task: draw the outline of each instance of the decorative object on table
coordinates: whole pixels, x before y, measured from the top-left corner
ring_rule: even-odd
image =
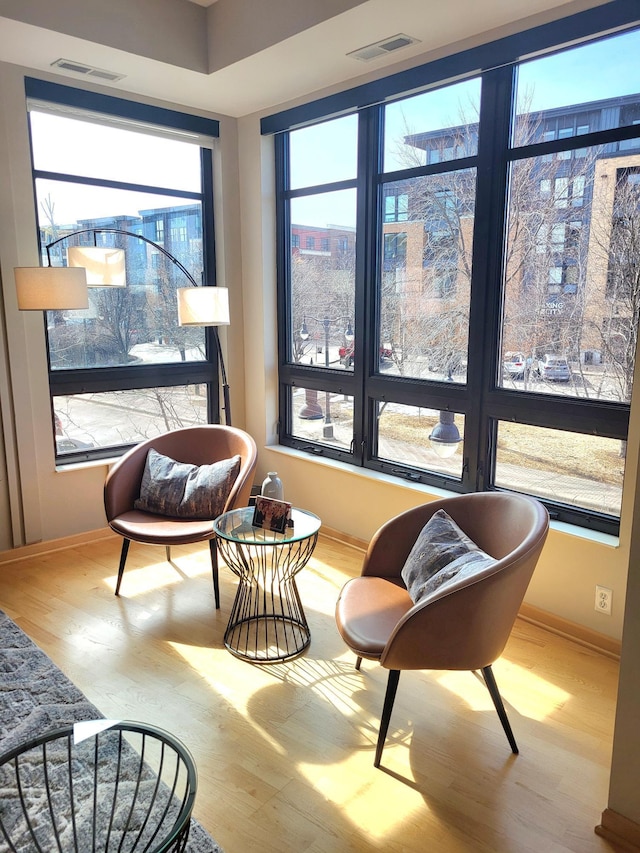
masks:
[[[216,519],[214,526],[220,549],[226,564],[240,579],[224,637],[225,646],[235,657],[255,663],[266,663],[289,660],[301,654],[310,644],[310,631],[296,584],[295,577],[305,566],[313,553],[321,523],[319,518],[313,514],[293,507],[291,512],[294,525],[281,534],[252,526],[254,508],[242,507],[223,514]]]
[[[97,235],[110,234],[142,241],[167,258],[187,279],[190,287],[176,288],[178,325],[211,327],[220,373],[226,425],[231,425],[230,394],[222,348],[217,327],[230,324],[228,289],[216,286],[200,286],[185,266],[164,247],[143,235],[121,229],[105,227],[75,230],[45,245],[48,267],[15,267],[14,273],[18,306],[19,310],[70,310],[87,309],[89,305],[88,287],[126,287],[125,251],[120,247],[97,246]],[[85,235],[93,235],[94,245],[69,246],[67,250],[67,266],[52,266],[51,248],[65,241],[82,239]]]
[[[209,542],[216,608],[220,607],[218,575],[217,546],[212,522],[215,515],[248,502],[257,458],[257,449],[253,438],[242,430],[224,425],[208,425],[173,430],[141,443],[122,456],[110,469],[104,485],[105,510],[109,526],[123,538],[122,548],[115,593],[119,593],[129,547],[131,541],[165,546],[168,561],[171,546],[199,542]],[[204,472],[195,470],[207,465],[207,471],[221,473],[229,486],[224,497],[214,508],[208,505],[204,513],[179,518],[184,502],[172,495],[170,514],[157,511],[163,507],[163,500],[157,496],[155,486],[142,492],[145,470],[149,472],[148,455],[152,448],[161,458],[153,457],[162,476],[170,476],[171,471],[180,476],[181,489],[186,490],[189,477],[184,478],[185,468],[163,463],[162,458],[190,466],[197,482]],[[236,456],[240,457],[239,471],[231,485],[226,480]],[[153,496],[153,510],[136,509],[136,501],[144,501]],[[192,498],[199,490],[189,488]],[[219,469],[214,463],[223,463]]]
[[[97,719],[102,716],[99,711],[36,644],[4,612],[0,612],[0,753],[6,753],[39,736],[46,730],[54,730],[78,722]],[[192,818],[190,831],[185,853],[221,853],[221,849],[199,823]],[[121,776],[135,778],[140,764],[140,757],[132,748],[121,768]],[[46,800],[41,800],[42,808],[48,811]],[[36,849],[32,847],[22,847],[23,851]],[[58,848],[52,845],[46,853]]]
[[[197,774],[193,758],[183,744],[168,732],[147,724],[127,721],[87,720],[50,731],[0,755],[0,786],[2,790],[2,806],[0,810],[0,832],[12,851],[30,850],[34,853],[49,853],[55,849],[70,853],[146,850],[150,853],[183,853],[186,849],[197,785]]]
[[[462,670],[481,671],[513,753],[519,752],[491,667],[504,649],[547,535],[550,520],[546,509],[539,501],[516,493],[482,492],[438,500],[411,509],[391,519],[376,532],[365,556],[361,576],[348,581],[342,589],[336,607],[337,628],[346,644],[356,655],[356,670],[364,658],[379,662],[389,673],[373,766],[379,768],[401,670]]]
[[[276,472],[273,471],[268,473],[262,484],[261,490],[261,494],[266,497],[272,498],[276,500],[284,500],[284,491],[282,481]]]
[[[292,505],[288,502],[267,497],[261,495],[256,497],[252,523],[254,527],[263,529],[278,533],[284,533],[288,527],[292,526]]]

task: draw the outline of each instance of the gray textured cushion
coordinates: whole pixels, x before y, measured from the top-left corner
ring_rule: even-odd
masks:
[[[240,470],[240,455],[214,463],[198,466],[188,463],[181,463],[159,453],[152,448],[148,452],[141,484],[140,497],[133,503],[136,509],[179,518],[204,519],[215,519],[223,511],[226,501]]]
[[[430,518],[421,531],[402,569],[401,576],[414,603],[455,577],[468,575],[494,563],[494,559],[481,550],[458,526],[444,510],[440,509]]]

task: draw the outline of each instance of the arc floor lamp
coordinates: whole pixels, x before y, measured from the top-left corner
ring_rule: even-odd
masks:
[[[216,286],[200,286],[184,265],[166,249],[143,235],[120,229],[107,227],[82,229],[68,233],[45,245],[48,267],[18,267],[14,269],[18,306],[19,310],[74,310],[88,308],[88,287],[126,287],[125,253],[123,249],[97,245],[97,235],[107,233],[140,239],[163,255],[180,270],[189,282],[189,286],[176,289],[179,326],[212,326],[220,373],[226,424],[231,425],[230,394],[223,353],[217,327],[230,324],[228,289]],[[67,267],[52,266],[51,249],[63,241],[83,234],[93,234],[94,246],[69,246],[67,250]]]

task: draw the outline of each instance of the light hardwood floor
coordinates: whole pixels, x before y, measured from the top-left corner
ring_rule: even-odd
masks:
[[[367,661],[358,673],[335,628],[333,612],[338,592],[347,578],[360,572],[361,551],[321,537],[310,565],[299,575],[298,585],[313,633],[308,654],[287,664],[257,666],[236,659],[223,648],[222,638],[235,587],[235,576],[221,567],[222,610],[215,612],[206,545],[173,549],[174,566],[164,562],[164,549],[132,544],[120,599],[113,596],[120,541],[116,537],[0,566],[0,607],[22,627],[107,717],[145,720],[174,732],[189,746],[199,767],[199,787],[194,814],[228,853],[338,853],[342,851],[537,853],[608,851],[613,849],[592,831],[606,805],[617,680],[617,662],[518,619],[503,657],[493,666],[521,752],[513,757],[486,690],[472,673],[402,673],[381,770],[373,769],[373,755],[387,672]]]

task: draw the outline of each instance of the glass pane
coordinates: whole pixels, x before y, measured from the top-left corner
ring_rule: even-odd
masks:
[[[53,397],[56,447],[58,455],[81,452],[85,450],[113,447],[138,442],[177,428],[207,423],[207,387],[203,385],[191,385]]]
[[[449,478],[460,480],[462,476],[463,458],[464,419],[463,415],[392,403],[379,402],[378,407],[378,457],[385,460],[442,474]]]
[[[345,180],[355,179],[357,171],[357,152],[358,118],[355,114],[290,132],[290,185],[292,189]]]
[[[116,246],[125,250],[126,287],[89,287],[89,308],[84,310],[47,312],[47,320],[51,366],[52,370],[145,363],[162,363],[189,360],[202,361],[205,357],[204,328],[178,326],[176,288],[190,285],[188,278],[169,258],[141,238],[101,232],[96,237],[99,246]],[[40,229],[44,244],[86,228],[112,228],[142,235],[161,246],[182,262],[199,284],[202,280],[202,216],[200,202],[65,183],[37,180],[36,185]],[[60,240],[50,251],[52,266],[66,266],[68,246],[93,244],[93,234],[82,234]],[[45,253],[42,265],[48,265]]]
[[[353,397],[328,391],[320,391],[295,387],[290,389],[293,417],[291,435],[295,438],[327,444],[343,450],[350,451],[353,437]]]
[[[445,381],[466,382],[469,313],[476,175],[475,168],[384,184],[382,190],[386,208],[386,199],[407,198],[407,217],[395,221],[390,217],[382,224],[380,301],[381,305],[379,347],[393,363],[391,371],[403,376]]]
[[[384,153],[384,172],[440,163],[474,155],[477,151],[478,124],[481,82],[479,77],[402,100],[385,106]]]
[[[291,259],[292,353],[294,362],[323,366],[352,368],[355,279],[355,218],[356,190],[347,190],[291,200]]]
[[[631,125],[640,122],[640,68],[637,58],[640,48],[640,29],[564,51],[557,54],[523,63],[518,71],[515,142],[516,146],[577,136],[590,132]]]
[[[30,112],[34,166],[38,170],[58,172],[65,174],[194,192],[201,192],[200,148],[194,144],[57,115],[34,111]]]
[[[616,516],[620,514],[625,461],[626,443],[617,440],[499,421],[496,462],[495,485],[527,493],[538,497]]]
[[[540,157],[514,162],[511,174],[507,248],[503,297],[502,369],[499,383],[504,387],[577,397],[630,402],[638,326],[640,319],[640,282],[637,275],[640,253],[640,138],[633,151],[620,152],[617,143],[584,150],[584,157],[568,159]]]

